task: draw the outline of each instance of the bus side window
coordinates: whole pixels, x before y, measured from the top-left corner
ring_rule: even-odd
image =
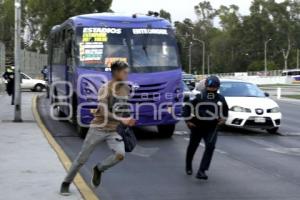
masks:
[[[67,57],[71,57],[73,56],[72,52],[73,54],[73,32],[72,30],[68,30],[64,38],[65,52]]]
[[[67,30],[66,32],[65,39],[65,43],[64,41],[65,46],[66,62],[67,65],[72,68],[74,63],[76,62],[73,62],[74,58],[73,53],[73,31],[71,30]]]

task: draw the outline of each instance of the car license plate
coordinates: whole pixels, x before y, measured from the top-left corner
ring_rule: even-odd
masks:
[[[264,118],[256,118],[254,119],[255,123],[266,123],[266,119]]]

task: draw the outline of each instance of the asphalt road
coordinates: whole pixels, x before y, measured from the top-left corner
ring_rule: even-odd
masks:
[[[299,128],[300,104],[295,102],[287,102],[281,101],[280,105],[284,115],[283,124],[279,135],[271,135],[261,131],[230,129],[221,132],[219,138],[208,181],[200,181],[185,175],[184,168],[185,151],[188,143],[188,131],[183,123],[178,123],[176,135],[171,139],[160,139],[153,128],[138,131],[140,136],[137,148],[132,154],[128,154],[126,160],[122,163],[104,174],[102,185],[95,191],[101,200],[197,200],[201,199],[210,200],[300,200],[300,132]],[[57,141],[63,148],[69,157],[73,159],[79,151],[83,141],[77,137],[75,130],[69,123],[54,121],[49,117],[49,102],[44,98],[40,98],[38,108],[44,122]],[[104,144],[98,147],[91,157],[88,163],[82,168],[81,173],[89,184],[91,176],[91,168],[99,161],[111,153]],[[195,172],[199,164],[203,149],[199,148],[194,164]]]

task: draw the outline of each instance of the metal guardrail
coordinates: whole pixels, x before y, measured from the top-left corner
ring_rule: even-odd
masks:
[[[263,71],[250,71],[246,72],[239,72],[225,73],[221,73],[213,74],[220,77],[234,77],[238,74],[240,75],[244,74],[242,75],[253,76],[265,76],[265,72]],[[268,71],[267,76],[282,76],[282,74],[283,70],[271,70],[273,71]]]

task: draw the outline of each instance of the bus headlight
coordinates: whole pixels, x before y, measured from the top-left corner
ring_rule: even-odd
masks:
[[[251,113],[251,110],[250,109],[238,106],[234,106],[230,108],[230,111],[237,112],[242,112]]]

